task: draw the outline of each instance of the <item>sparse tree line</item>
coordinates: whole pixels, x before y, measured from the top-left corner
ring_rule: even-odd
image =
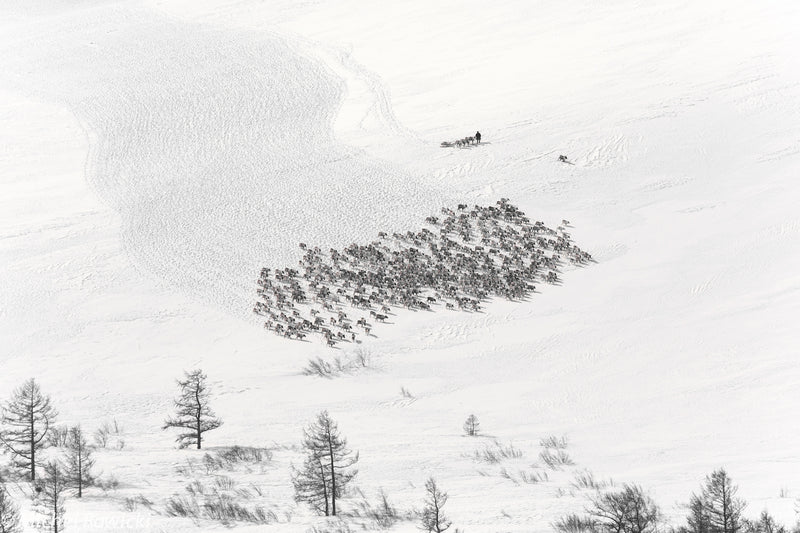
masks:
[[[16,479],[29,482],[34,506],[41,518],[34,525],[41,531],[57,533],[65,529],[65,499],[69,493],[78,498],[96,482],[94,452],[99,448],[106,448],[115,437],[117,449],[125,447],[118,422],[104,423],[94,432],[94,444],[90,444],[80,424],[70,427],[56,425],[58,413],[34,379],[29,379],[3,404],[0,419],[0,446],[10,458],[11,471]],[[301,466],[292,466],[292,482],[296,501],[306,504],[318,514],[332,517],[341,515],[339,503],[357,473],[358,453],[350,450],[336,423],[325,410],[303,432],[302,449],[305,456]],[[184,378],[176,381],[180,392],[174,402],[175,412],[165,420],[162,429],[179,429],[176,441],[179,448],[194,447],[201,450],[207,432],[218,428],[223,424],[210,407],[210,388],[202,369],[185,372]],[[415,513],[424,531],[442,533],[452,526],[442,509],[448,497],[431,477],[425,484],[426,497],[423,508]],[[21,533],[19,506],[5,488],[6,479],[0,476],[0,533]],[[368,507],[369,515],[387,527],[400,517],[383,492],[378,509]],[[477,435],[477,419],[473,419],[473,434]]]
[[[656,533],[660,532],[679,533],[800,533],[800,523],[791,528],[778,524],[765,509],[757,520],[751,520],[741,516],[747,502],[737,497],[738,489],[724,469],[718,469],[707,476],[699,493],[692,495],[687,506],[688,513],[684,524],[676,527],[665,524],[661,510],[655,502],[640,486],[625,484],[619,490],[611,492],[597,492],[590,500],[583,515],[573,514],[561,518],[553,526],[557,533]]]
[[[50,396],[44,395],[35,379],[29,379],[12,393],[12,397],[2,405],[0,420],[0,445],[10,458],[10,466],[18,479],[23,479],[31,484],[33,503],[41,518],[35,525],[38,529],[55,533],[64,530],[65,498],[70,490],[76,498],[81,498],[85,489],[95,483],[93,454],[96,447],[105,448],[113,436],[119,437],[121,430],[117,422],[102,424],[94,434],[95,445],[90,445],[81,426],[56,426],[58,412],[51,404]],[[163,429],[178,428],[183,430],[176,439],[181,449],[193,445],[200,449],[203,434],[220,426],[222,422],[216,418],[208,405],[209,393],[205,375],[200,369],[185,373],[185,380],[178,380],[180,395],[175,401],[176,413],[165,421]],[[19,521],[19,508],[5,489],[5,480],[0,477],[0,533],[14,533],[22,530]],[[125,442],[117,437],[117,448],[122,449]]]
[[[85,488],[92,485],[95,481],[92,471],[94,464],[93,447],[89,445],[81,426],[59,427],[55,425],[58,413],[34,379],[30,379],[12,393],[12,397],[2,407],[0,441],[4,450],[10,457],[10,465],[17,476],[31,482],[33,503],[41,518],[36,524],[39,529],[56,533],[63,530],[64,510],[64,500],[68,491],[73,491],[76,497],[81,498]],[[19,522],[19,508],[5,489],[5,480],[0,478],[0,533],[13,533],[21,530]],[[48,448],[57,448],[58,453],[52,453]]]
[[[56,425],[57,412],[33,378],[14,391],[10,399],[2,405],[0,444],[10,458],[10,465],[17,478],[30,482],[33,504],[41,519],[36,525],[41,531],[64,531],[65,499],[68,493],[80,499],[85,489],[95,483],[93,453],[99,447],[106,447],[111,437],[122,433],[117,423],[104,423],[94,434],[94,445],[90,445],[80,425],[68,427]],[[757,521],[741,517],[746,502],[736,497],[737,489],[724,469],[719,469],[708,476],[699,493],[692,496],[687,506],[688,512],[685,525],[668,528],[657,504],[639,485],[626,485],[615,491],[597,491],[582,514],[567,515],[552,525],[557,533],[771,533],[800,533],[800,524],[791,529],[779,525],[765,510]],[[340,501],[357,473],[358,452],[353,452],[328,412],[322,410],[304,431],[301,445],[304,457],[301,465],[293,465],[291,480],[296,501],[307,505],[319,515],[335,517],[341,515]],[[223,425],[210,406],[210,388],[205,374],[199,369],[186,372],[183,380],[177,380],[179,394],[174,402],[175,412],[165,420],[162,429],[179,429],[176,439],[179,448],[195,447],[201,449],[206,433]],[[440,533],[450,530],[452,523],[443,511],[449,495],[431,477],[425,481],[423,507],[413,513],[422,531]],[[6,480],[0,476],[0,533],[21,532],[19,506],[5,489]],[[383,492],[378,509],[368,508],[369,514],[387,528],[400,517]],[[479,436],[480,423],[472,413],[463,424],[465,436]],[[551,446],[563,447],[566,441],[552,441]],[[117,447],[121,449],[125,442],[118,438]]]

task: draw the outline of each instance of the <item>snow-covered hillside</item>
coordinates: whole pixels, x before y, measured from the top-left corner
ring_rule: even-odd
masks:
[[[293,499],[289,473],[304,426],[326,408],[361,458],[356,484],[371,499],[381,486],[402,510],[421,505],[424,480],[432,474],[450,495],[447,511],[465,532],[545,532],[562,513],[582,510],[585,495],[571,487],[573,472],[589,468],[597,477],[642,484],[676,524],[686,512],[680,506],[713,468],[726,467],[755,515],[766,507],[784,522],[794,523],[794,498],[799,496],[797,321],[800,314],[800,219],[797,214],[800,167],[800,6],[791,1],[678,1],[314,2],[239,0],[5,0],[0,9],[0,395],[5,400],[26,378],[35,377],[61,413],[60,420],[91,429],[115,418],[125,426],[125,448],[98,452],[98,468],[120,480],[120,488],[67,501],[68,531],[99,530],[83,517],[121,520],[136,514],[151,531],[225,530],[223,525],[127,511],[123,500],[141,494],[160,504],[188,482],[174,467],[199,454],[174,449],[173,435],[161,430],[183,371],[200,366],[214,383],[214,407],[226,424],[208,436],[207,445],[275,446],[272,465],[249,481],[264,487],[268,505],[292,520],[270,526],[237,526],[246,531],[304,531],[321,521]],[[562,285],[542,285],[526,303],[492,300],[478,313],[397,311],[360,345],[331,350],[322,343],[289,341],[265,332],[252,311],[260,268],[293,266],[301,256],[299,241],[325,250],[373,240],[379,232],[417,231],[425,217],[460,203],[490,205],[503,197],[553,228],[568,218],[572,239],[598,261],[589,268],[565,268]],[[520,482],[517,473],[538,460],[540,438],[567,435],[575,465],[536,485]],[[357,348],[369,354],[369,367],[329,380],[301,375],[309,358],[352,357]],[[477,462],[472,455],[495,438],[522,451],[523,457],[498,466]],[[438,145],[478,130],[485,142],[462,150]],[[464,438],[461,425],[469,413],[476,413],[487,437]],[[394,531],[416,531],[416,523],[400,522]],[[131,530],[106,523],[102,531]]]

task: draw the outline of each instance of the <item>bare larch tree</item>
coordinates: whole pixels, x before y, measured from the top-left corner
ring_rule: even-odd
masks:
[[[358,460],[358,452],[354,455],[347,447],[347,440],[340,436],[337,424],[330,417],[327,411],[322,411],[317,418],[304,432],[303,446],[307,454],[302,469],[294,471],[293,480],[296,500],[308,503],[316,510],[326,516],[337,516],[336,502],[344,493],[344,489],[357,473],[353,466]]]
[[[329,494],[331,482],[325,464],[323,464],[322,457],[309,453],[305,458],[302,469],[294,471],[292,477],[296,501],[306,503],[319,514],[330,515],[330,501]]]
[[[637,485],[624,484],[619,491],[599,494],[591,500],[591,505],[587,510],[596,525],[598,531],[608,533],[656,533],[661,514],[654,501]]]
[[[0,440],[12,457],[12,462],[15,467],[28,471],[30,481],[36,481],[36,454],[46,443],[45,439],[58,414],[50,404],[50,398],[42,394],[38,384],[33,379],[29,379],[22,386],[15,390],[11,399],[3,406],[2,415],[2,431],[0,431]]]
[[[704,501],[700,496],[692,495],[689,504],[689,513],[687,517],[687,525],[685,529],[687,533],[709,533],[709,522]]]
[[[480,425],[478,419],[474,414],[470,414],[466,420],[463,427],[466,435],[469,436],[477,436],[480,430]]]
[[[6,490],[4,485],[0,482],[0,533],[21,533],[19,509]]]
[[[64,503],[66,490],[68,489],[67,480],[60,466],[54,460],[44,464],[44,475],[37,485],[37,492],[35,504],[36,511],[44,517],[39,529],[54,533],[58,533],[64,529],[64,522],[65,508]]]
[[[206,432],[216,429],[222,425],[222,421],[216,416],[209,406],[209,388],[206,383],[207,377],[199,368],[185,373],[185,380],[176,380],[180,388],[180,396],[175,400],[176,416],[166,420],[162,429],[179,428],[189,430],[178,435],[176,439],[180,448],[185,448],[195,444],[197,449],[201,449],[202,436]]]
[[[706,477],[705,485],[699,498],[703,503],[704,516],[707,521],[706,530],[710,533],[738,533],[742,528],[741,514],[746,504],[743,500],[736,498],[738,487],[733,485],[732,481],[724,469],[718,469]]]
[[[420,529],[430,533],[442,533],[450,528],[453,523],[446,518],[443,512],[443,508],[448,499],[447,493],[439,489],[434,478],[430,477],[425,483],[426,497],[423,509],[419,511],[420,523]]]
[[[65,464],[64,474],[67,484],[76,490],[76,496],[81,499],[84,488],[91,485],[94,481],[91,471],[95,461],[92,455],[92,448],[88,445],[84,434],[80,426],[74,426],[69,429],[66,445]]]

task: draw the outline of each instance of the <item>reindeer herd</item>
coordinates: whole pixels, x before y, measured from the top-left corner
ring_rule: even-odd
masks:
[[[560,282],[559,269],[566,262],[579,265],[593,261],[591,256],[572,243],[566,229],[570,224],[565,220],[554,230],[537,221],[532,223],[523,212],[503,198],[494,206],[484,207],[459,204],[456,211],[442,207],[441,216],[429,216],[424,221],[432,227],[413,232],[388,234],[380,231],[376,240],[366,245],[352,244],[340,251],[332,248],[326,253],[319,248],[300,243],[300,248],[305,252],[298,269],[288,268],[274,270],[262,268],[258,282],[260,299],[252,311],[265,318],[264,327],[283,337],[301,340],[312,334],[320,335],[327,345],[333,347],[342,342],[359,343],[362,335],[369,336],[374,322],[385,322],[394,308],[430,311],[441,306],[448,310],[480,311],[482,303],[490,297],[499,296],[512,300],[524,299],[534,292],[536,280],[555,284]]]

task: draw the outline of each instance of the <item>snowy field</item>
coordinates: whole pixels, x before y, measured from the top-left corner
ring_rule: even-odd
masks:
[[[263,488],[265,505],[282,518],[278,525],[236,525],[240,531],[303,532],[326,523],[294,500],[289,475],[304,426],[326,408],[361,458],[355,484],[372,501],[381,487],[402,511],[421,506],[425,479],[432,474],[449,494],[448,515],[464,532],[549,532],[555,518],[582,510],[588,493],[571,487],[575,472],[590,469],[598,479],[637,483],[648,490],[674,525],[682,524],[687,500],[710,471],[724,466],[739,486],[750,517],[766,508],[784,523],[795,524],[795,498],[800,497],[799,417],[800,201],[800,5],[793,1],[504,1],[304,2],[288,0],[3,0],[0,17],[0,397],[34,376],[60,412],[59,422],[94,428],[115,418],[124,428],[124,448],[97,451],[97,469],[119,481],[119,487],[67,501],[67,531],[225,531],[225,525],[126,509],[125,499],[144,495],[159,509],[191,479],[175,469],[201,453],[175,449],[173,433],[161,430],[183,371],[200,366],[214,384],[213,408],[226,423],[207,437],[208,447],[236,444],[273,447],[273,461],[261,472],[241,477]],[[573,240],[598,262],[585,268],[565,267],[562,285],[541,285],[527,302],[489,301],[480,312],[397,310],[359,346],[288,341],[265,331],[253,312],[259,269],[296,265],[301,241],[325,250],[374,240],[378,232],[418,231],[426,217],[458,203],[492,205],[503,196],[551,228],[568,219]],[[540,438],[566,435],[574,463],[538,485],[521,482],[517,473],[538,460]],[[301,374],[309,358],[352,357],[357,348],[369,354],[369,367],[330,380]],[[519,449],[524,457],[487,465],[471,456],[495,439]],[[440,148],[439,143],[475,133],[484,134],[481,146]],[[485,437],[465,437],[460,426],[469,413],[477,414]],[[30,489],[20,483],[9,489],[21,502]],[[409,520],[392,531],[418,531]],[[25,521],[36,518],[23,502]]]

